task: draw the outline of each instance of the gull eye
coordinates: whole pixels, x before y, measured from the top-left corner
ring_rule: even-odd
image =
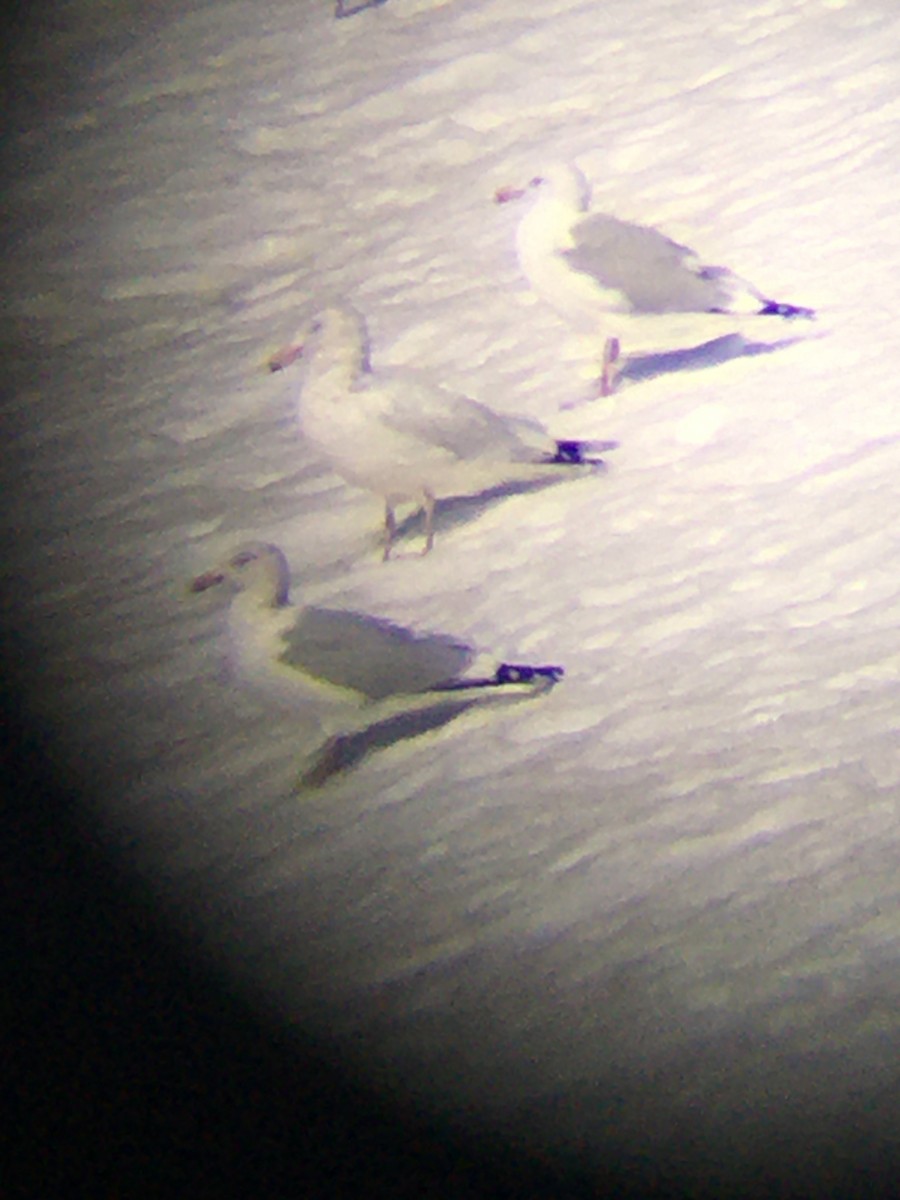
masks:
[[[231,559],[230,566],[235,569],[241,569],[252,562],[257,561],[258,557],[257,553],[251,550],[246,550],[238,553]]]

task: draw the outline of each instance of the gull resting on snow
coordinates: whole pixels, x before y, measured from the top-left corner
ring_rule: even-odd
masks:
[[[563,675],[563,668],[479,661],[471,647],[446,635],[422,634],[366,614],[293,605],[289,598],[290,574],[284,554],[276,545],[251,543],[236,550],[222,563],[192,580],[191,591],[199,593],[223,584],[230,593],[229,628],[232,663],[238,672],[292,706],[304,708],[315,717],[326,738],[300,776],[299,784],[316,787],[336,772],[356,763],[369,751],[442,726],[473,705],[537,695],[551,688]]]

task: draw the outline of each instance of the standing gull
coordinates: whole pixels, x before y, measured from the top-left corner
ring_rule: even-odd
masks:
[[[491,663],[484,674],[471,647],[441,634],[422,635],[370,615],[290,604],[290,572],[283,552],[272,544],[252,543],[240,548],[221,564],[193,579],[191,590],[198,593],[223,584],[233,593],[229,616],[231,656],[237,670],[293,706],[304,707],[312,713],[327,737],[300,776],[300,785],[314,786],[361,759],[368,751],[440,727],[476,703],[540,694],[554,685],[563,675],[562,667]]]
[[[693,251],[652,228],[590,211],[591,188],[582,172],[572,164],[555,165],[530,182],[535,199],[518,227],[517,248],[520,265],[532,286],[573,328],[592,337],[605,336],[599,392],[610,395],[620,369],[620,343],[617,331],[626,317],[669,318],[674,314],[743,315],[813,318],[812,309],[772,301],[728,268],[704,264]],[[503,188],[495,196],[499,203],[525,196],[526,189]],[[659,333],[665,336],[666,324],[660,324]]]
[[[385,501],[385,559],[389,558],[397,530],[395,506],[410,502],[425,510],[425,554],[431,550],[434,539],[434,509],[438,498],[475,495],[505,485],[552,479],[577,465],[596,466],[600,461],[588,456],[613,444],[553,439],[540,424],[526,419],[502,415],[474,400],[435,384],[414,370],[373,371],[368,361],[366,330],[360,315],[345,305],[326,308],[304,329],[300,343],[287,348],[269,361],[272,370],[281,369],[301,353],[308,363],[299,399],[299,421],[304,437],[345,481],[380,495]]]

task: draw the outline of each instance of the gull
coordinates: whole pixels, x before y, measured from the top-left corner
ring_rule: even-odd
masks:
[[[305,439],[344,481],[382,496],[385,506],[383,559],[388,560],[397,534],[396,506],[411,502],[425,511],[425,555],[434,544],[434,513],[437,500],[454,496],[472,496],[507,485],[552,480],[580,465],[590,469],[603,464],[590,454],[614,447],[615,443],[554,439],[538,422],[498,413],[486,405],[438,385],[416,371],[407,369],[373,370],[369,362],[365,324],[359,314],[348,305],[334,305],[321,311],[302,332],[299,340],[270,359],[270,369],[279,370],[301,355],[308,362],[298,401],[299,426]]]
[[[550,304],[572,328],[595,338],[605,333],[599,389],[602,396],[612,394],[621,367],[619,330],[625,317],[641,317],[647,325],[659,324],[658,336],[673,326],[673,314],[702,314],[708,316],[774,316],[784,318],[814,318],[814,310],[772,300],[728,268],[705,264],[694,252],[655,229],[590,210],[591,188],[585,176],[575,164],[556,164],[531,180],[528,189],[501,188],[494,198],[500,203],[520,198],[533,189],[534,201],[517,228],[518,262],[535,292]],[[697,330],[699,322],[681,322]]]
[[[189,589],[196,594],[222,585],[230,593],[229,632],[232,665],[239,674],[264,687],[281,701],[312,715],[326,737],[299,777],[299,786],[318,786],[338,771],[355,764],[369,751],[440,727],[475,704],[539,695],[551,689],[564,675],[563,667],[497,663],[456,639],[438,633],[422,634],[368,614],[291,604],[290,571],[284,552],[272,543],[254,542],[241,546],[218,565],[193,579]]]

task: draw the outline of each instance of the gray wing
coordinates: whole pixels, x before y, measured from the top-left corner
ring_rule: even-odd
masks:
[[[482,458],[505,458],[511,461],[538,461],[542,452],[552,449],[553,442],[538,424],[521,418],[502,415],[480,402],[423,382],[413,373],[395,371],[379,379],[375,387],[383,404],[381,418],[384,424],[431,446],[438,447],[461,461]]]
[[[730,273],[720,268],[702,266],[690,249],[673,241],[655,229],[623,221],[605,214],[591,214],[575,224],[573,229],[574,247],[561,253],[573,269],[590,275],[605,287],[622,293],[633,311],[642,313],[703,312],[727,306],[731,294],[725,282]]]
[[[474,656],[471,647],[443,635],[417,635],[409,630],[368,615],[323,609],[309,608],[302,611],[297,622],[285,637],[285,648],[280,657],[281,662],[325,682],[352,689],[373,700],[420,693],[456,677],[469,665]]]

